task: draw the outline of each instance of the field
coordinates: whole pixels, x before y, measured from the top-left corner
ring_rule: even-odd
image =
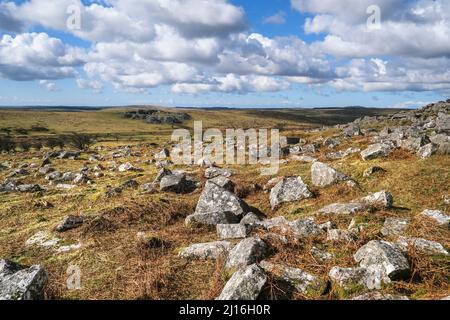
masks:
[[[217,240],[215,229],[202,228],[192,229],[185,226],[184,218],[193,213],[202,188],[191,194],[176,194],[163,192],[147,193],[131,188],[111,198],[104,196],[108,189],[134,178],[140,185],[152,182],[159,171],[149,160],[164,147],[170,146],[170,136],[174,128],[192,128],[193,121],[202,120],[204,128],[280,128],[282,135],[304,138],[311,141],[336,134],[338,129],[331,128],[324,131],[309,130],[323,126],[349,122],[363,116],[384,115],[399,111],[355,108],[346,110],[339,109],[321,110],[213,110],[177,109],[177,112],[187,112],[193,119],[180,125],[151,125],[138,120],[124,119],[122,108],[72,112],[65,110],[0,110],[0,133],[18,140],[43,141],[47,138],[76,132],[95,136],[98,141],[76,160],[52,160],[52,166],[63,173],[102,164],[104,176],[70,190],[58,190],[51,188],[47,191],[34,193],[0,193],[0,256],[25,265],[42,264],[49,273],[49,284],[45,291],[48,299],[213,299],[219,295],[230,275],[222,269],[223,261],[187,261],[177,257],[181,248],[197,243]],[[325,156],[327,150],[321,148],[315,156],[359,182],[360,188],[352,188],[344,184],[320,188],[312,187],[315,198],[285,204],[271,211],[268,194],[253,186],[266,184],[272,177],[259,176],[257,166],[234,166],[239,174],[232,178],[238,194],[250,205],[257,208],[268,217],[284,216],[291,220],[310,216],[325,205],[336,202],[346,202],[382,190],[387,190],[394,195],[394,208],[370,214],[365,213],[357,214],[355,219],[368,225],[355,242],[340,246],[326,244],[321,247],[332,253],[334,258],[321,264],[309,253],[312,246],[325,239],[309,239],[290,245],[287,250],[280,250],[271,256],[271,261],[291,265],[326,278],[331,266],[351,267],[355,265],[351,255],[369,240],[380,239],[379,231],[386,217],[410,217],[413,221],[406,235],[437,241],[450,248],[450,239],[448,230],[436,226],[417,215],[425,209],[438,209],[450,214],[449,206],[441,200],[450,194],[450,156],[437,155],[420,162],[414,154],[403,150],[396,150],[389,157],[366,162],[361,159],[358,153],[339,160],[328,161]],[[417,253],[412,260],[413,273],[407,281],[393,282],[381,290],[386,293],[404,294],[413,299],[441,298],[450,294],[450,260],[448,256],[425,257]],[[27,239],[41,231],[47,231],[61,239],[59,245],[81,244],[81,248],[60,253],[48,248],[25,245]],[[43,154],[50,149],[38,150],[33,149],[0,154],[0,162],[16,168],[25,163],[40,165]],[[279,176],[300,176],[310,185],[310,163],[290,162],[281,165]],[[92,219],[81,227],[59,234],[52,233],[54,228],[66,215],[83,215]],[[332,288],[322,295],[295,295],[294,299],[344,299],[359,291],[344,292]],[[81,288],[74,290],[67,289],[68,266],[75,266],[81,270]],[[351,147],[365,148],[370,143],[368,137],[362,136],[343,141],[339,149]],[[285,299],[284,291],[269,280],[263,298]],[[195,166],[175,167],[170,169],[182,169],[204,185],[204,169]],[[163,239],[165,245],[156,249],[147,248],[141,237]],[[44,177],[35,172],[22,178],[22,182],[48,184]],[[362,173],[371,165],[382,166],[387,172],[364,178]],[[110,157],[111,152],[120,150],[129,145],[134,154],[116,159]],[[128,161],[143,172],[117,172],[117,166]],[[332,222],[339,228],[346,229],[352,217],[331,217]],[[102,156],[103,160],[93,161],[88,158],[94,153]],[[10,171],[0,171],[0,181],[5,181]]]

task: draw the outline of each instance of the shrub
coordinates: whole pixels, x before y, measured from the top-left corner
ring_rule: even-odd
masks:
[[[25,152],[27,152],[31,149],[32,145],[29,141],[24,140],[19,143],[19,147]]]
[[[7,152],[14,151],[16,147],[16,142],[11,139],[12,138],[6,137],[0,137],[0,151],[5,151]]]
[[[72,133],[72,134],[66,137],[65,140],[71,146],[80,150],[85,150],[89,148],[94,142],[94,139],[90,136],[86,134],[74,133]]]
[[[37,141],[33,143],[32,146],[34,149],[38,151],[42,149],[43,147],[43,145],[41,141]]]

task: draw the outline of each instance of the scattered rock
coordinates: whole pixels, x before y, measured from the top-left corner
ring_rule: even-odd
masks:
[[[373,272],[377,273],[381,278],[379,282],[389,282],[389,279],[394,280],[401,279],[408,275],[410,271],[410,266],[408,261],[399,247],[392,243],[384,241],[373,240],[362,247],[355,253],[354,257],[355,261],[359,263],[360,267],[363,267],[369,269]]]
[[[410,219],[396,218],[387,218],[385,221],[383,226],[381,230],[381,234],[385,236],[397,236],[403,234],[407,229],[410,223]]]
[[[0,300],[39,300],[43,298],[43,291],[48,281],[48,275],[42,266],[36,265],[29,267],[16,264],[2,259],[0,262]]]
[[[266,283],[267,277],[263,270],[258,266],[258,265],[254,264],[236,271],[227,283],[221,293],[217,300],[256,300],[260,294],[262,289]]]
[[[450,216],[446,215],[441,211],[437,210],[425,210],[420,214],[435,221],[438,225],[447,226],[449,226],[450,228]]]
[[[121,172],[126,172],[128,171],[139,172],[144,170],[134,167],[132,164],[128,163],[124,163],[118,167],[118,171]]]
[[[328,214],[343,215],[352,215],[360,211],[364,210],[365,206],[361,203],[356,202],[354,203],[339,203],[331,204],[319,210],[318,213],[328,215]]]
[[[323,262],[322,263],[330,260],[333,259],[333,255],[330,253],[326,251],[314,246],[315,247],[312,247],[310,252],[312,256],[318,260],[319,262]]]
[[[204,225],[209,226],[215,226],[219,224],[232,224],[239,223],[240,219],[234,212],[226,211],[219,211],[215,212],[195,213],[188,216],[185,221],[186,226],[195,227]]]
[[[267,246],[261,239],[256,237],[247,238],[238,243],[230,252],[225,265],[226,269],[238,269],[254,263],[263,258],[267,252]]]
[[[311,176],[313,185],[322,187],[337,183],[338,182],[350,179],[345,175],[341,173],[327,165],[321,162],[316,161],[312,164],[311,171]]]
[[[366,268],[348,268],[334,267],[329,271],[329,276],[332,282],[341,287],[345,290],[354,290],[358,286],[365,288],[368,288],[368,272]]]
[[[223,169],[215,167],[210,167],[205,170],[205,178],[210,179],[220,176],[222,176],[228,178],[236,174],[236,171],[232,170]]]
[[[272,188],[270,195],[270,202],[272,209],[275,209],[279,204],[287,202],[299,201],[304,199],[311,198],[313,195],[309,190],[307,185],[303,181],[301,177],[293,177],[289,178],[285,178],[279,182],[278,182],[276,186]]]
[[[428,158],[435,154],[439,149],[440,148],[436,145],[432,143],[430,143],[418,149],[417,154],[417,156],[423,160]]]
[[[167,175],[162,178],[160,184],[160,191],[164,192],[185,193],[189,193],[195,190],[196,186],[192,181],[187,179],[185,174],[173,174],[171,175]]]
[[[229,179],[223,176],[218,176],[216,177],[211,179],[208,181],[217,185],[222,188],[231,192],[234,192],[235,186],[235,184]]]
[[[244,216],[240,222],[240,224],[246,225],[250,225],[261,222],[262,219],[257,214],[250,212]]]
[[[366,293],[353,298],[352,300],[409,300],[409,298],[405,296],[398,295],[394,295],[377,292],[369,292],[371,293]]]
[[[82,225],[85,219],[81,216],[68,215],[70,216],[66,216],[56,228],[55,230],[58,232],[64,232],[78,227]]]
[[[351,242],[355,240],[355,233],[349,230],[331,229],[329,229],[327,235],[327,241],[338,242],[342,242],[347,243]]]
[[[289,226],[290,230],[296,238],[304,238],[313,237],[322,234],[324,230],[311,219],[300,219],[293,222],[289,223]]]
[[[416,250],[428,254],[438,254],[449,255],[449,253],[440,243],[428,240],[422,238],[406,237],[399,237],[396,243],[401,248],[406,252],[408,251],[408,248],[412,247]]]
[[[382,173],[387,171],[381,167],[377,166],[372,166],[365,170],[363,174],[363,177],[369,177],[375,174],[376,173]]]
[[[19,185],[15,188],[18,192],[27,193],[33,193],[43,191],[45,190],[39,185],[37,184],[22,184],[24,185]]]
[[[218,237],[221,240],[234,239],[238,239],[245,238],[247,235],[247,228],[242,224],[219,224],[216,226]]]
[[[394,149],[394,147],[392,143],[379,143],[371,145],[368,148],[361,152],[361,156],[364,161],[365,159],[365,161],[388,156]]]
[[[180,257],[187,259],[212,259],[214,260],[227,255],[233,246],[230,242],[224,241],[217,241],[215,242],[194,244],[182,250],[179,254]]]

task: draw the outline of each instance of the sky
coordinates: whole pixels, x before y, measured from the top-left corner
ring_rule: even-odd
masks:
[[[0,0],[0,106],[18,106],[33,105],[114,106],[142,104],[187,107],[231,107],[262,108],[358,106],[377,107],[417,107],[450,97],[450,0],[165,0]]]

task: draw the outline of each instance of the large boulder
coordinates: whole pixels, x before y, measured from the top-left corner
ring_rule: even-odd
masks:
[[[48,281],[48,275],[42,266],[36,265],[29,267],[22,266],[5,260],[0,260],[0,300],[37,300],[43,298],[43,290]]]
[[[410,266],[408,260],[398,246],[390,242],[373,240],[362,247],[354,254],[354,259],[359,265],[361,267],[369,269],[372,273],[376,273],[381,277],[383,282],[388,282],[389,280],[394,280],[401,279],[408,275],[410,271]]]
[[[263,259],[267,252],[267,246],[264,241],[257,237],[253,237],[251,238],[247,238],[238,243],[230,252],[225,265],[226,269],[238,269],[257,262],[257,261]]]
[[[244,201],[239,198],[233,193],[211,182],[207,182],[203,191],[198,201],[196,209],[194,215],[210,215],[208,216],[215,215],[225,213],[230,213],[234,214],[238,218],[237,223],[246,213],[250,212],[250,208]],[[227,223],[225,222],[219,222],[222,223]]]
[[[270,195],[270,203],[273,210],[280,204],[286,202],[291,202],[311,198],[313,195],[308,188],[308,187],[303,181],[301,177],[292,177],[288,178],[285,178],[276,184],[272,189]]]
[[[263,270],[258,266],[258,265],[254,264],[236,271],[230,279],[226,284],[220,295],[216,300],[256,300],[260,294],[262,289],[266,283],[267,277]]]
[[[311,169],[311,176],[313,185],[321,187],[327,186],[341,181],[350,180],[347,176],[341,173],[327,165],[321,162],[313,162]]]
[[[384,142],[386,143],[379,143],[371,145],[366,149],[361,152],[361,156],[364,161],[365,159],[365,161],[387,156],[393,151],[395,147],[392,143],[388,143]]]

